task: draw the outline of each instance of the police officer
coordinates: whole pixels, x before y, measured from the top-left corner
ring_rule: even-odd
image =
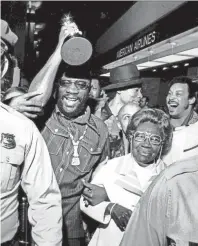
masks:
[[[142,197],[133,215],[130,220],[120,246],[198,246],[198,191],[197,193],[198,185],[198,156],[195,156],[188,159],[176,162],[163,171],[153,182],[147,191]]]
[[[62,220],[61,197],[59,189],[53,171],[48,151],[45,143],[34,123],[12,108],[0,102],[0,147],[1,183],[0,189],[1,197],[0,205],[1,209],[0,222],[1,220],[1,245],[6,246],[11,246],[17,232],[19,222],[18,215],[18,198],[19,186],[21,185],[27,196],[29,204],[29,209],[28,213],[30,222],[32,226],[32,236],[36,245],[60,246],[62,239]],[[9,52],[8,46],[15,44],[18,38],[11,30],[6,21],[1,21],[1,60],[6,61],[5,56],[5,52]],[[8,67],[3,63],[1,67],[4,75]]]

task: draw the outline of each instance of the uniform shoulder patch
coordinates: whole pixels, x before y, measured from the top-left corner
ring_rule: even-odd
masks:
[[[16,146],[15,135],[7,133],[2,133],[1,136],[1,143],[2,147],[9,149],[14,149]]]

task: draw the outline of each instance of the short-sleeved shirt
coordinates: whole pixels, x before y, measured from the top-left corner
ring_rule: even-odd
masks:
[[[173,164],[163,171],[153,182],[147,191],[142,197],[128,224],[126,231],[120,246],[198,246],[198,155],[190,158]]]

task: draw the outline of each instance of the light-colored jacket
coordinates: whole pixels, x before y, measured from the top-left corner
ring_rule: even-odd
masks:
[[[190,158],[177,162],[166,168],[153,182],[142,197],[135,210],[129,222],[120,246],[198,246],[198,167],[198,155]]]
[[[1,214],[0,218],[1,222],[1,243],[11,240],[17,231],[19,222],[18,219],[18,191],[20,184],[27,195],[29,204],[28,216],[32,227],[32,236],[37,246],[62,246],[62,219],[61,196],[51,164],[50,157],[44,140],[33,122],[28,119],[24,116],[8,106],[0,103],[0,134],[1,138],[0,143],[1,186],[0,187],[1,194],[0,196],[1,200],[0,204],[1,210]]]
[[[175,162],[189,158],[195,156],[193,155],[198,155],[198,120],[196,123],[185,126],[177,127],[174,132],[173,134],[173,138],[172,145],[170,152],[163,158],[163,160],[168,166]]]
[[[91,206],[85,207],[85,205],[82,196],[80,202],[81,210],[89,216],[94,219],[101,223],[94,234],[88,246],[118,246],[122,238],[123,233],[117,226],[110,216],[105,216],[105,211],[109,203],[111,202],[119,204],[133,211],[135,206],[139,200],[139,199],[148,186],[159,172],[165,168],[164,162],[160,161],[156,164],[152,164],[145,168],[138,165],[132,156],[129,154],[124,156],[112,159],[102,168],[98,172],[93,179],[92,183],[101,186],[105,187],[108,196],[110,200],[110,202],[103,202],[95,206]]]

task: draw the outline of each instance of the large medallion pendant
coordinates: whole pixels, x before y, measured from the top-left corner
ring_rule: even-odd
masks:
[[[73,157],[72,161],[72,165],[75,166],[79,166],[80,165],[80,161],[78,157]]]
[[[80,165],[80,161],[78,153],[78,146],[79,142],[80,141],[76,142],[73,144],[74,150],[72,161],[72,165],[75,166],[76,166]]]

